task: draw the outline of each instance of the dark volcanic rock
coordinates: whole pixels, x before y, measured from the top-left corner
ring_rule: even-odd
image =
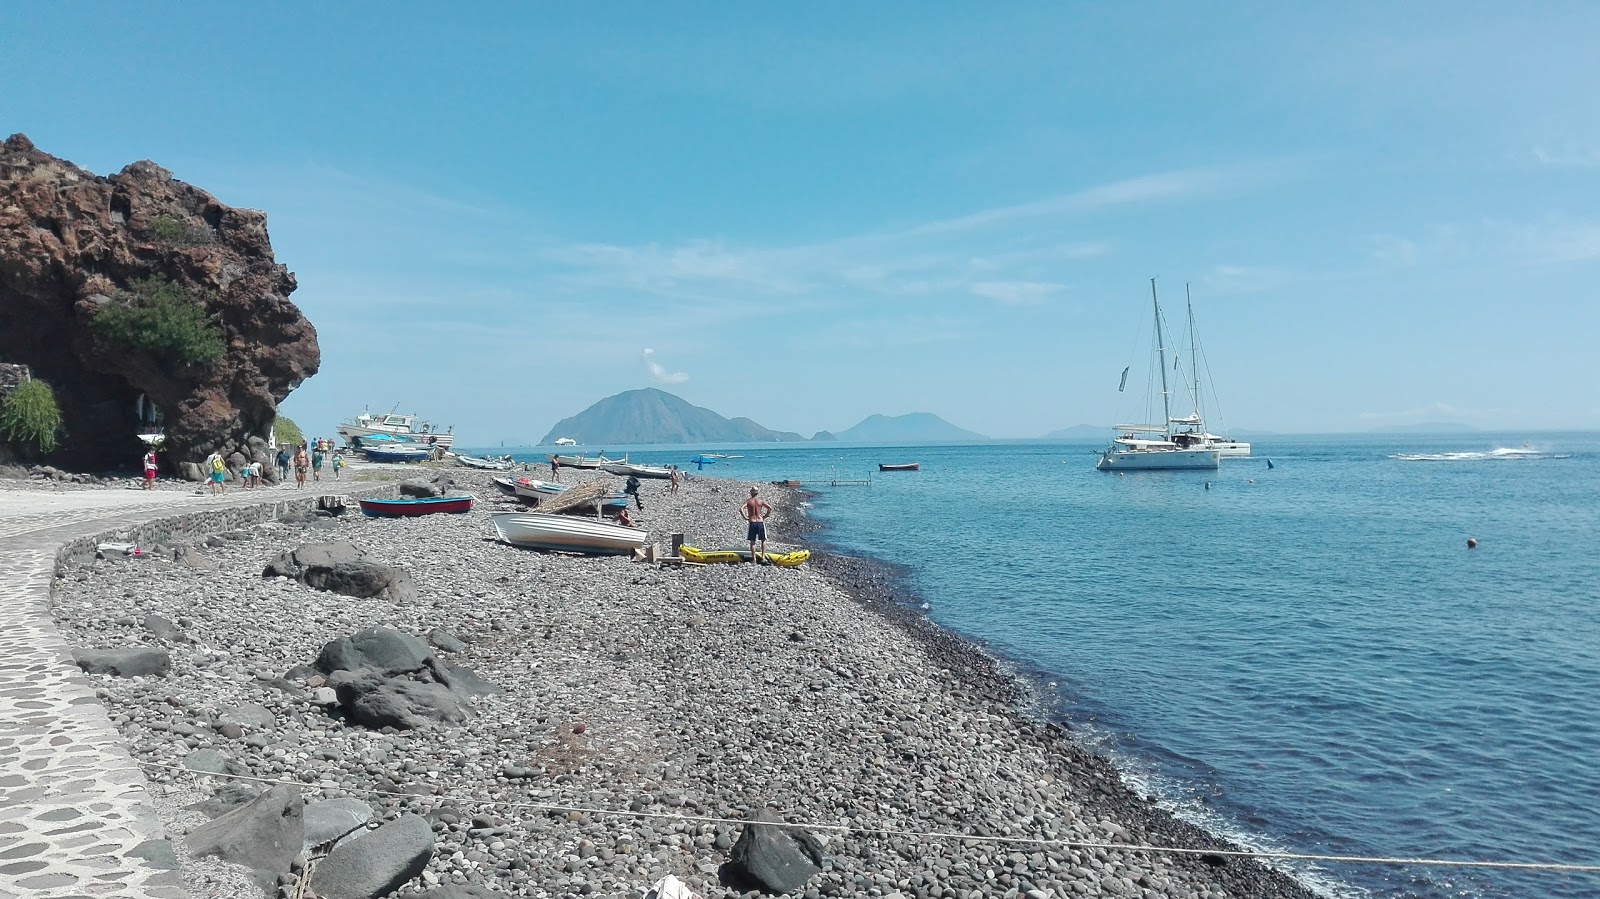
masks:
[[[370,669],[356,672],[340,671],[330,677],[329,684],[335,691],[342,707],[352,722],[373,729],[388,727],[399,729],[418,729],[435,722],[456,723],[466,719],[466,713],[451,690],[441,684],[420,682],[403,676],[388,677]]]
[[[89,674],[108,674],[120,677],[166,675],[170,669],[170,658],[166,650],[155,647],[127,647],[123,648],[99,649],[73,649],[73,658],[80,669]]]
[[[384,672],[406,672],[419,670],[426,666],[430,653],[427,644],[417,637],[387,628],[366,629],[348,637],[343,637],[330,642],[323,647],[316,661],[317,670],[329,675],[336,671],[355,671],[366,667]]]
[[[434,834],[428,820],[413,814],[406,814],[374,830],[359,832],[340,841],[329,855],[317,864],[310,884],[317,895],[333,899],[378,899],[395,891],[422,873],[435,850]]]
[[[813,876],[821,872],[825,860],[820,843],[808,833],[796,828],[774,825],[783,824],[782,819],[764,808],[746,826],[731,851],[723,874],[726,882],[740,889],[754,888],[770,894],[779,894],[797,891]]]
[[[364,551],[346,542],[306,545],[280,555],[271,561],[263,571],[263,577],[283,576],[297,580],[313,588],[361,598],[376,597],[399,603],[414,602],[418,597],[414,582],[409,573],[401,569],[368,560]]]
[[[298,790],[290,786],[279,785],[270,788],[253,800],[195,829],[188,838],[189,849],[198,857],[214,856],[252,869],[257,881],[264,886],[273,882],[277,876],[288,871],[291,863],[301,851],[303,839],[303,802]]]
[[[24,363],[56,389],[68,440],[51,458],[74,467],[100,470],[122,466],[141,455],[136,404],[142,393],[163,413],[166,433],[162,464],[181,476],[199,479],[199,462],[214,450],[271,465],[265,440],[280,400],[318,369],[321,357],[314,329],[288,297],[296,286],[294,276],[274,259],[263,212],[230,207],[151,162],[136,162],[104,178],[36,149],[26,137],[17,133],[0,145],[0,360]],[[210,367],[182,365],[153,353],[110,352],[94,339],[88,324],[97,311],[135,283],[154,277],[167,279],[201,303],[228,345],[225,358]]]

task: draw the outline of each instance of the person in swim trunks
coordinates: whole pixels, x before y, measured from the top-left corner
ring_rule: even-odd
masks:
[[[759,497],[757,487],[751,487],[749,496],[742,504],[740,514],[747,522],[747,538],[749,542],[753,561],[759,563],[763,561],[766,553],[765,546],[766,540],[765,519],[772,511],[770,505]],[[758,540],[760,544],[760,552],[758,555],[756,548]]]

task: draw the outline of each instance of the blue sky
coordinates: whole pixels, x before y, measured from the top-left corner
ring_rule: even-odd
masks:
[[[283,405],[311,434],[363,408],[414,410],[481,444],[540,437],[556,421],[620,390],[656,385],[724,414],[787,430],[845,429],[870,413],[934,412],[963,427],[1005,438],[1137,416],[1115,386],[1122,368],[1146,372],[1149,278],[1158,276],[1170,323],[1178,325],[1187,281],[1227,425],[1279,431],[1358,431],[1439,419],[1502,429],[1600,428],[1600,14],[1600,4],[882,4],[272,4],[248,11],[211,5],[9,4],[0,9],[0,128],[101,174],[148,157],[230,204],[265,209],[277,257],[299,276],[295,300],[319,330],[324,368]]]

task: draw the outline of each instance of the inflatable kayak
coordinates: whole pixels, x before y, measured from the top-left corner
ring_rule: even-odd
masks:
[[[748,548],[732,548],[705,550],[688,545],[680,546],[680,552],[685,561],[701,564],[750,562],[753,554]],[[780,567],[796,567],[808,560],[811,554],[809,550],[797,550],[785,553],[765,553],[764,560]]]

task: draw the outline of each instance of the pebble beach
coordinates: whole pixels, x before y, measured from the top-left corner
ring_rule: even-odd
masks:
[[[455,886],[523,896],[639,896],[665,874],[676,875],[705,898],[741,895],[721,874],[745,821],[763,809],[815,836],[827,860],[793,895],[937,897],[1300,897],[1314,894],[1284,873],[1241,858],[1091,847],[1085,843],[1231,849],[1127,788],[1107,761],[1077,745],[1070,728],[1032,715],[1028,686],[975,646],[926,621],[890,566],[819,550],[800,568],[742,565],[664,567],[620,557],[581,557],[516,549],[495,540],[488,513],[517,508],[480,472],[454,468],[448,473],[478,500],[470,514],[370,520],[356,513],[268,523],[134,559],[88,561],[67,567],[55,601],[56,623],[76,646],[163,646],[172,660],[166,676],[94,677],[96,691],[149,779],[191,897],[271,895],[242,868],[192,854],[187,836],[232,804],[268,786],[289,784],[309,803],[355,799],[371,808],[371,826],[407,813],[427,820],[435,845],[425,870],[400,888],[400,896]],[[321,677],[307,669],[330,642],[377,627],[428,639],[435,654],[500,688],[468,703],[466,719],[401,730],[362,727],[328,706]],[[705,548],[742,542],[738,507],[750,484],[696,477],[672,495],[664,482],[648,482],[636,522],[664,547],[672,531]],[[346,541],[412,577],[419,597],[406,603],[319,591],[262,571],[277,556],[302,545]],[[805,545],[813,532],[799,490],[761,485],[777,513],[769,527],[773,549]],[[569,485],[589,473],[563,471]]]

